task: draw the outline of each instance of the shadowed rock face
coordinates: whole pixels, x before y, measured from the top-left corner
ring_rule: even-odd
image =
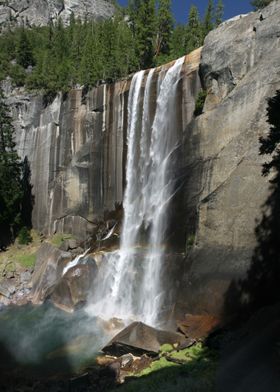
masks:
[[[186,137],[185,150],[186,163],[185,170],[188,174],[185,203],[186,209],[185,215],[191,229],[196,233],[195,243],[190,252],[186,264],[185,280],[183,280],[182,297],[188,304],[188,309],[199,313],[204,311],[219,312],[223,304],[223,296],[232,280],[244,276],[249,265],[256,242],[254,231],[256,224],[256,219],[260,217],[260,208],[265,201],[268,194],[268,179],[261,176],[264,157],[259,156],[259,137],[267,133],[269,126],[266,122],[267,98],[275,95],[275,91],[280,88],[280,62],[279,30],[280,4],[277,0],[262,11],[262,19],[259,12],[250,14],[230,22],[223,23],[221,27],[211,32],[206,39],[202,52],[200,71],[202,82],[208,92],[203,114],[186,127]]]
[[[64,23],[68,23],[72,13],[76,17],[80,17],[82,20],[86,18],[91,19],[102,19],[110,17],[113,15],[115,9],[111,1],[107,0],[84,0],[82,1],[76,0],[9,0],[0,2],[0,28],[3,27],[21,25],[23,21],[27,25],[43,26],[47,25],[50,20],[56,21],[59,17]]]

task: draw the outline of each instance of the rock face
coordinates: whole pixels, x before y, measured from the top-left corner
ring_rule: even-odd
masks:
[[[71,15],[72,14],[82,19],[102,19],[110,17],[113,15],[115,8],[110,0],[39,0],[6,0],[0,2],[0,29],[9,26],[21,25],[23,23],[30,26],[46,26],[51,20],[55,21],[61,18],[63,22],[68,23]]]
[[[27,156],[31,167],[33,190],[35,201],[33,212],[33,224],[36,229],[47,234],[58,232],[70,233],[82,240],[98,231],[98,223],[108,216],[112,220],[114,211],[118,216],[119,206],[122,202],[125,179],[126,139],[128,109],[127,104],[130,84],[130,80],[124,80],[111,85],[102,85],[87,92],[81,90],[73,90],[66,96],[58,95],[51,104],[45,106],[43,96],[27,95],[22,90],[10,91],[6,87],[6,94],[16,122],[18,151],[22,157]],[[201,51],[197,51],[191,56],[187,56],[183,71],[186,76],[181,84],[180,94],[185,90],[184,113],[184,122],[190,122],[194,108],[194,95],[200,86],[197,72]],[[154,85],[156,85],[159,75],[159,68],[154,76]],[[151,104],[155,105],[156,95]]]
[[[37,253],[35,268],[32,278],[32,302],[36,304],[43,303],[52,291],[54,286],[59,280],[62,274],[64,266],[71,260],[71,254],[67,252],[62,251],[48,243],[44,243],[41,247]]]
[[[49,234],[58,231],[74,234],[77,238],[84,240],[88,234],[92,235],[97,228],[96,223],[103,219],[105,211],[114,211],[116,206],[122,202],[124,178],[124,143],[127,119],[125,111],[129,86],[129,82],[124,81],[109,86],[105,85],[93,89],[86,94],[81,90],[72,90],[66,98],[59,94],[50,105],[45,107],[42,96],[14,95],[9,95],[9,101],[13,108],[14,116],[17,120],[16,125],[18,132],[18,151],[23,156],[27,156],[31,167],[33,188],[35,199],[33,214],[33,225],[37,230]]]
[[[71,312],[78,306],[81,306],[85,304],[89,293],[94,284],[94,280],[96,277],[97,271],[97,267],[92,263],[84,265],[78,265],[70,269],[60,280],[56,285],[50,297],[50,298],[54,305],[66,311]]]
[[[261,207],[268,194],[268,179],[261,176],[264,158],[259,156],[259,137],[266,134],[269,126],[266,122],[266,114],[267,98],[275,95],[276,90],[280,88],[279,74],[280,70],[279,22],[280,14],[280,1],[275,1],[262,11],[262,19],[259,13],[253,13],[223,25],[209,34],[203,47],[200,71],[202,82],[208,92],[203,114],[196,119],[186,129],[185,157],[186,161],[185,170],[188,174],[185,204],[188,227],[196,233],[195,243],[186,262],[185,277],[182,281],[182,300],[187,301],[188,311],[218,313],[223,305],[223,296],[232,281],[244,276],[249,265],[256,242],[254,231],[256,226],[256,219],[260,217]]]

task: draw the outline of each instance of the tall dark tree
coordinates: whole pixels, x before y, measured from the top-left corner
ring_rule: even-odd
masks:
[[[217,6],[216,6],[214,18],[215,20],[215,27],[217,27],[222,23],[223,19],[224,9],[224,5],[222,0],[218,0]]]
[[[171,0],[159,0],[159,4],[157,20],[158,30],[157,36],[156,55],[162,54],[163,55],[169,55],[170,52],[171,40],[174,27],[174,21],[171,10]]]
[[[214,7],[213,0],[208,0],[208,3],[204,18],[204,31],[205,37],[213,28],[213,17]]]
[[[196,6],[191,6],[188,19],[188,24],[186,28],[186,53],[188,53],[195,49],[199,47],[203,44],[203,27],[201,24],[198,10]]]
[[[136,17],[136,29],[135,33],[136,43],[137,52],[138,52],[140,68],[148,68],[154,65],[155,48],[156,30],[156,21],[155,0],[142,0]]]
[[[21,203],[23,194],[21,180],[21,165],[20,160],[15,149],[14,134],[14,128],[12,124],[12,119],[9,113],[9,109],[4,100],[4,96],[2,90],[0,90],[0,234],[0,244],[2,248],[9,240],[14,238],[16,230],[18,229],[21,223]]]
[[[23,26],[20,30],[19,41],[17,47],[16,57],[17,63],[23,67],[23,68],[27,68],[29,66],[33,66],[35,63],[34,56],[33,58],[32,48],[30,44],[29,40],[24,27]]]
[[[22,190],[21,213],[21,222],[23,226],[29,229],[33,228],[32,227],[32,213],[34,201],[34,197],[32,194],[31,175],[31,171],[29,162],[27,157],[25,157],[23,161],[22,167],[22,171],[21,186]]]

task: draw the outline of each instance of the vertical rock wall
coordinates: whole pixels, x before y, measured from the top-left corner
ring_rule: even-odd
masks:
[[[51,104],[44,106],[44,99],[40,96],[8,96],[16,119],[18,150],[22,157],[27,156],[31,167],[33,190],[35,201],[33,212],[33,224],[36,229],[45,233],[50,234],[57,231],[74,234],[80,238],[85,239],[88,234],[92,234],[96,223],[103,218],[105,212],[114,210],[115,206],[122,202],[123,182],[124,139],[127,125],[126,105],[129,86],[129,82],[125,81],[108,86],[104,85],[93,89],[83,95],[82,90],[73,90],[66,96],[58,95]]]
[[[21,157],[27,156],[31,167],[33,190],[35,201],[33,212],[33,224],[35,229],[47,234],[58,232],[71,233],[82,239],[94,234],[97,224],[104,219],[106,213],[113,212],[122,202],[125,183],[126,137],[128,114],[127,102],[130,84],[130,79],[108,85],[102,85],[86,92],[79,89],[70,91],[67,95],[59,95],[47,105],[41,95],[28,95],[21,91],[7,91],[8,101],[12,109],[17,131],[18,150]],[[180,86],[178,90],[178,115],[185,124],[190,123],[195,103],[195,97],[200,86],[198,72],[200,49],[191,56],[187,56],[182,71]],[[157,97],[156,90],[161,67],[154,74],[154,93],[151,98],[151,113],[154,112]],[[162,67],[168,69],[172,63]],[[181,166],[181,159],[177,160]],[[146,71],[144,81],[148,74]]]
[[[261,208],[268,196],[269,178],[262,177],[262,164],[271,158],[259,155],[259,137],[266,135],[269,128],[266,118],[267,97],[273,97],[280,86],[280,32],[279,28],[280,12],[280,1],[275,1],[260,12],[252,13],[224,23],[217,29],[211,32],[206,39],[202,52],[200,71],[201,80],[208,93],[203,114],[194,120],[186,127],[185,156],[185,171],[188,175],[185,198],[187,227],[195,234],[195,239],[191,241],[185,265],[185,274],[182,280],[182,301],[188,304],[188,311],[201,312],[208,311],[212,313],[220,312],[228,295],[227,291],[230,285],[243,279],[251,265],[251,258],[256,245],[255,229],[261,214]]]

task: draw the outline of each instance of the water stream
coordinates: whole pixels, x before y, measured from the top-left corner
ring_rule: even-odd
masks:
[[[168,71],[163,70],[158,77],[156,87],[154,81],[155,69],[150,70],[146,78],[144,70],[135,74],[132,80],[128,103],[128,119],[126,185],[123,205],[124,209],[124,217],[120,250],[107,254],[100,271],[98,287],[89,309],[90,313],[106,318],[119,317],[125,320],[139,319],[150,325],[157,326],[165,295],[164,288],[161,283],[161,272],[165,246],[166,231],[168,224],[168,216],[170,201],[176,191],[172,170],[173,154],[178,146],[178,136],[176,130],[177,116],[176,103],[176,94],[184,58],[180,58]],[[151,101],[154,87],[156,90],[157,97],[154,115],[151,112]]]

